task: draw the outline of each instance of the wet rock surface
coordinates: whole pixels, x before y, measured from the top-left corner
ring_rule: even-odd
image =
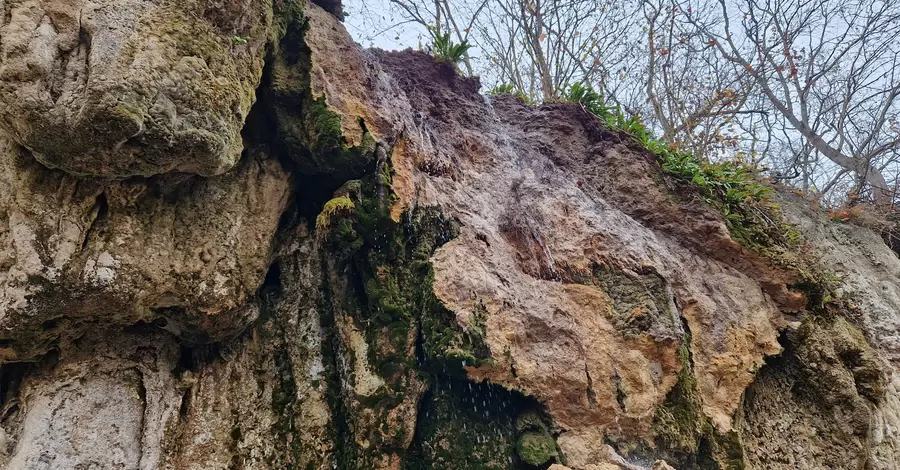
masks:
[[[512,96],[483,97],[477,82],[422,53],[365,50],[353,43],[339,22],[340,3],[234,1],[214,2],[63,2],[9,1],[0,34],[0,462],[2,468],[251,469],[436,469],[895,468],[900,454],[896,343],[899,261],[875,233],[831,222],[804,201],[778,192],[783,213],[829,270],[842,279],[843,303],[828,302],[797,268],[734,240],[720,214],[689,187],[663,174],[654,157],[625,134],[612,131],[576,104],[527,105]]]

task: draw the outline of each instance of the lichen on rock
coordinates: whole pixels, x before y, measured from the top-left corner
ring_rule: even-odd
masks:
[[[218,8],[200,1],[155,3],[107,0],[99,2],[19,1],[7,6],[7,22],[3,25],[0,100],[4,105],[2,125],[12,139],[32,151],[35,157],[47,166],[78,175],[123,178],[136,175],[145,176],[175,171],[212,175],[221,174],[237,164],[242,150],[240,131],[254,101],[262,72],[266,41],[273,16],[271,1],[255,0]]]

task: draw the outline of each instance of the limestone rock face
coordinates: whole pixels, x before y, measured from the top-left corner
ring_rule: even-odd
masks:
[[[285,1],[94,2],[22,0],[3,4],[7,14],[0,30],[0,447],[0,468],[249,469],[597,469],[790,468],[893,469],[900,465],[900,387],[896,325],[900,324],[900,260],[872,231],[829,221],[806,202],[776,188],[782,214],[821,269],[843,279],[837,291],[762,247],[739,244],[718,212],[689,185],[664,173],[650,152],[571,102],[530,106],[511,96],[483,97],[478,82],[420,52],[367,51],[354,44],[339,21],[340,3]]]
[[[0,280],[0,334],[4,342],[0,355],[6,360],[30,360],[52,348],[61,337],[73,338],[99,325],[156,321],[177,335],[203,340],[222,338],[247,326],[259,313],[246,302],[260,284],[269,263],[275,229],[288,198],[288,176],[277,162],[261,154],[249,155],[239,167],[227,175],[206,179],[189,175],[167,175],[114,182],[80,178],[41,166],[28,152],[7,139],[0,142],[0,214],[0,246],[4,252]]]
[[[264,50],[273,16],[271,2],[260,0],[199,0],[181,1],[101,0],[15,0],[4,3],[5,20],[0,28],[0,122],[10,138],[30,150],[41,163],[73,174],[121,177],[158,174],[174,170],[209,175],[221,174],[236,165],[242,149],[240,130],[253,102],[262,71]]]

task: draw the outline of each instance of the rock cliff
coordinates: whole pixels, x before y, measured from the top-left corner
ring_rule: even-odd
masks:
[[[662,170],[656,155],[574,103],[526,104],[512,96],[482,97],[478,82],[420,52],[364,50],[352,42],[340,22],[340,3],[291,0],[17,0],[4,2],[0,44],[0,467],[11,469],[692,469],[892,469],[900,467],[900,258],[866,228],[833,222],[800,196],[775,187],[741,230],[693,185]]]

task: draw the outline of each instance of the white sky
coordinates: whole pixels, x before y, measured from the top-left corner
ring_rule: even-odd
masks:
[[[344,23],[348,30],[356,41],[366,47],[375,47],[387,50],[399,50],[409,48],[415,48],[427,42],[427,33],[421,26],[414,23],[402,23],[402,18],[388,0],[345,0],[343,3],[346,16]]]

